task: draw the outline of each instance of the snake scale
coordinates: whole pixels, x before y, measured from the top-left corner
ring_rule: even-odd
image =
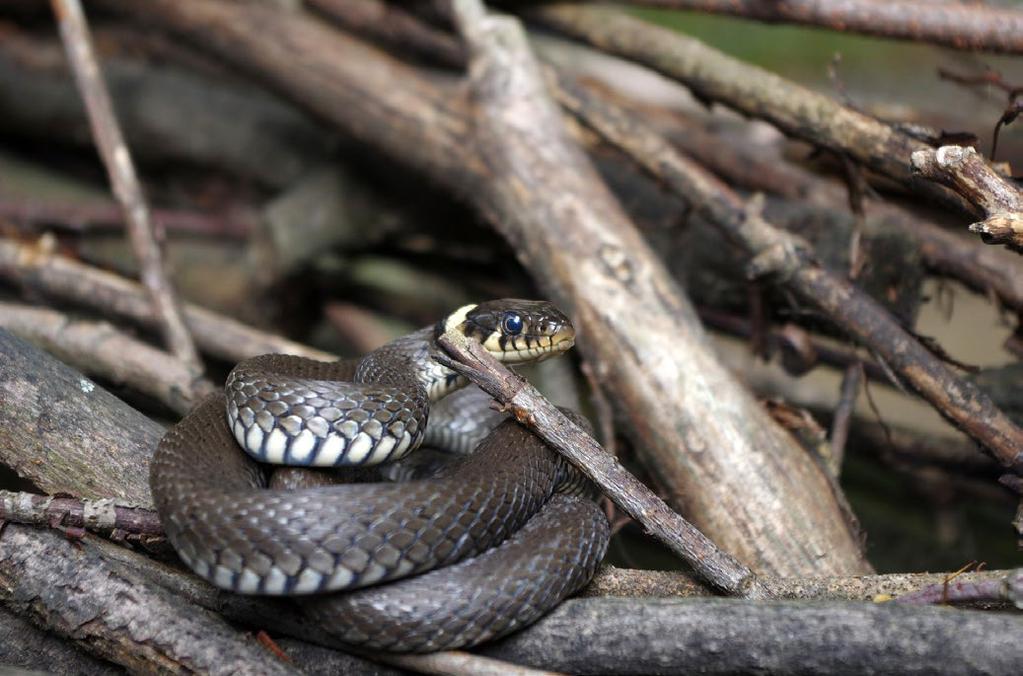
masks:
[[[427,439],[445,437],[428,431],[430,404],[466,384],[462,378],[432,359],[439,333],[456,330],[480,342],[499,359],[512,364],[541,360],[567,350],[575,341],[569,319],[547,302],[505,299],[461,308],[437,324],[405,336],[356,360],[328,363],[280,355],[263,355],[238,364],[228,378],[225,393],[213,394],[165,434],[153,459],[150,480],[154,499],[172,546],[195,573],[219,587],[241,593],[294,597],[322,628],[351,646],[403,652],[423,652],[475,645],[530,624],[589,581],[606,550],[609,525],[591,498],[593,487],[562,458],[512,419],[499,424],[471,453],[429,477],[398,483],[337,483],[312,472],[293,489],[271,487],[265,463],[311,467],[358,467],[399,461]]]

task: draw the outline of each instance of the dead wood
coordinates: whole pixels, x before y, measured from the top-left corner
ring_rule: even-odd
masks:
[[[439,338],[440,345],[455,359],[445,362],[493,397],[522,423],[529,427],[581,471],[612,501],[687,563],[713,588],[727,594],[748,598],[766,598],[766,591],[751,570],[717,547],[687,521],[674,512],[648,488],[621,466],[617,459],[607,453],[586,431],[551,404],[530,384],[504,367],[478,343],[454,334],[445,334]]]
[[[953,193],[915,177],[910,170],[908,160],[913,151],[927,149],[926,145],[886,124],[775,74],[727,56],[694,39],[669,29],[656,26],[611,8],[563,3],[543,6],[527,15],[547,27],[611,53],[647,66],[686,85],[699,99],[725,105],[746,115],[766,120],[787,134],[847,157],[930,199],[969,212],[971,208]]]
[[[16,669],[18,674],[38,673],[43,672],[57,676],[77,676],[84,674],[99,676],[118,676],[125,673],[123,669],[94,657],[70,643],[52,634],[37,628],[26,620],[0,605],[0,666],[0,672],[11,673]]]
[[[912,594],[924,589],[940,588],[957,583],[973,585],[1005,585],[1009,578],[1018,578],[1020,571],[1004,570],[961,573],[906,573],[828,578],[761,578],[761,582],[774,599],[803,600],[836,600],[867,601]],[[694,597],[707,596],[711,589],[683,572],[625,569],[604,565],[580,595],[586,597],[618,597],[641,598]],[[1004,597],[999,607],[1011,607],[1012,601]]]
[[[80,0],[51,0],[65,48],[88,114],[95,142],[108,173],[114,194],[124,212],[129,238],[139,266],[142,285],[147,290],[160,331],[169,350],[198,378],[204,370],[191,336],[185,325],[176,292],[168,281],[168,273],[161,251],[163,232],[156,229],[128,148],[125,142],[94,52],[92,39]]]
[[[975,291],[993,295],[1003,304],[1017,311],[1023,311],[1023,269],[1018,258],[1006,252],[986,246],[950,231],[934,222],[894,204],[870,198],[865,201],[866,217],[877,219],[883,228],[893,228],[906,233],[918,243],[920,253],[928,269],[935,274],[956,279]],[[844,211],[848,209],[848,192],[843,186],[815,175],[802,168],[786,162],[777,153],[766,157],[752,148],[739,146],[694,125],[688,124],[679,132],[670,134],[671,142],[706,167],[733,185],[751,190],[770,193],[832,209]],[[615,103],[624,103],[617,97]]]
[[[273,86],[353,136],[470,200],[511,242],[546,294],[569,312],[581,333],[580,348],[619,410],[633,440],[677,506],[684,506],[695,522],[719,544],[765,572],[861,572],[866,565],[820,470],[733,380],[707,348],[707,340],[694,313],[654,255],[587,167],[585,158],[553,128],[556,136],[548,139],[552,116],[525,121],[539,133],[515,152],[539,152],[547,157],[519,157],[528,173],[511,173],[501,144],[477,154],[478,141],[470,135],[468,104],[456,78],[418,71],[299,12],[282,12],[263,5],[209,1],[140,3],[104,0],[104,5],[186,37]],[[488,143],[500,143],[500,111],[487,121]],[[520,179],[539,191],[525,202],[515,201]],[[485,98],[478,101],[497,111],[502,105]],[[273,26],[274,40],[261,39],[267,26]],[[497,97],[516,92],[487,91]]]
[[[1023,629],[1023,619],[1019,615],[960,611],[937,608],[830,601],[809,603],[789,601],[753,602],[731,599],[638,600],[634,599],[594,598],[568,600],[530,629],[483,649],[484,654],[507,660],[575,673],[610,674],[672,674],[696,672],[706,674],[763,673],[772,674],[893,674],[918,673],[967,674],[1016,674],[1023,652],[1019,637]]]
[[[0,600],[7,608],[104,659],[110,660],[136,673],[190,673],[196,671],[214,674],[252,673],[273,674],[295,673],[295,669],[277,659],[250,636],[244,635],[213,614],[200,609],[149,582],[126,566],[120,566],[102,557],[88,541],[73,542],[57,532],[9,523],[0,533]]]
[[[779,3],[768,0],[627,0],[627,4],[723,14],[770,23],[784,23],[827,28],[832,30],[935,44],[965,50],[1013,54],[1023,53],[1023,13],[1009,7],[986,6],[982,4],[920,0],[846,0],[842,2],[820,2],[813,0],[785,0]]]
[[[801,240],[765,221],[755,203],[745,203],[731,189],[674,149],[668,141],[642,121],[610,104],[602,104],[563,81],[558,98],[587,124],[633,158],[640,166],[691,200],[694,206],[750,255],[749,273],[754,277],[765,277],[794,291],[807,302],[817,307],[832,322],[880,356],[897,374],[951,422],[983,444],[1002,465],[1016,472],[1023,471],[1023,431],[972,383],[958,376],[888,313],[847,280],[820,266]]]
[[[148,508],[151,504],[148,481],[148,462],[163,432],[162,428],[74,370],[0,328],[0,462],[48,494],[64,493],[84,498],[111,498]]]
[[[113,318],[127,319],[143,326],[154,327],[156,320],[144,290],[138,283],[56,253],[43,241],[36,245],[0,238],[0,278],[59,300],[78,304]],[[246,325],[234,319],[190,303],[184,303],[185,319],[200,348],[211,355],[232,363],[260,354],[271,353],[293,354],[324,361],[337,359],[334,355]]]
[[[214,389],[206,378],[198,378],[177,358],[128,335],[106,322],[97,322],[78,319],[56,310],[0,301],[0,327],[36,345],[83,372],[152,396],[182,416]]]
[[[1023,191],[1009,179],[997,172],[972,148],[957,146],[944,146],[935,150],[923,150],[914,152],[911,158],[913,170],[931,180],[951,188],[977,207],[986,215],[985,219],[969,226],[970,231],[979,233],[985,243],[1004,244],[1018,252],[1023,252]]]

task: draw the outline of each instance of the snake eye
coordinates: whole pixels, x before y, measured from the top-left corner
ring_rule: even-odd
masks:
[[[523,328],[523,322],[522,318],[519,314],[512,312],[507,312],[502,319],[502,327],[505,334],[513,336],[520,334]]]

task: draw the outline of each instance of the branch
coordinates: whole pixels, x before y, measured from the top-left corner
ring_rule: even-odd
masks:
[[[528,14],[543,25],[605,51],[642,64],[684,84],[701,100],[723,104],[746,115],[768,121],[787,134],[846,156],[917,192],[961,210],[970,210],[957,196],[942,188],[917,179],[910,171],[907,160],[915,150],[928,149],[926,145],[873,118],[839,104],[832,99],[767,71],[732,58],[680,33],[633,18],[611,8],[562,3],[545,6]]]
[[[152,505],[148,482],[148,461],[164,432],[163,428],[59,361],[0,329],[0,432],[0,462],[37,486],[42,492],[70,494],[89,499],[110,498],[145,507]]]
[[[0,490],[0,522],[20,523],[66,530],[69,536],[79,536],[86,530],[107,537],[139,544],[148,549],[165,542],[162,525],[155,511],[110,499],[86,500],[68,496],[48,496]]]
[[[1019,252],[1023,252],[1023,192],[1012,182],[994,170],[972,147],[944,146],[936,150],[921,150],[913,153],[911,159],[913,170],[925,178],[950,187],[985,213],[987,218],[969,226],[970,231],[979,233],[986,244],[1003,244]]]
[[[800,240],[764,221],[755,208],[746,204],[727,186],[675,150],[669,142],[638,119],[617,108],[594,99],[579,88],[562,81],[558,99],[581,120],[692,204],[694,208],[745,250],[751,258],[750,275],[768,275],[820,309],[832,322],[881,356],[903,378],[940,413],[985,446],[1002,465],[1016,472],[1023,471],[1023,432],[975,385],[959,377],[902,327],[891,315],[849,282],[818,265]]]
[[[140,673],[200,671],[215,674],[243,673],[284,674],[294,673],[253,640],[211,613],[199,609],[129,569],[103,558],[89,540],[72,542],[57,532],[10,524],[0,531],[0,600],[19,615],[101,657]]]
[[[607,454],[591,436],[552,405],[530,384],[501,365],[479,343],[454,333],[445,333],[438,342],[455,360],[440,358],[443,363],[466,377],[510,410],[514,416],[564,456],[597,485],[606,496],[696,570],[711,586],[728,594],[752,598],[765,598],[766,593],[754,574],[728,554],[722,551],[627,471],[614,457]]]
[[[64,301],[69,301],[118,318],[126,318],[145,326],[156,326],[158,322],[144,289],[138,284],[119,276],[52,252],[44,239],[34,246],[0,237],[0,277]],[[183,308],[186,321],[201,348],[213,356],[234,363],[250,357],[268,353],[292,354],[323,361],[334,361],[335,356],[270,333],[264,332],[194,304],[186,303]]]
[[[966,585],[993,586],[1008,589],[1011,581],[1018,589],[1020,570],[993,570],[967,573],[902,573],[879,575],[825,578],[759,578],[774,599],[875,601],[878,597],[911,598],[922,590],[942,588],[951,581],[958,581]],[[586,597],[630,597],[637,598],[704,597],[714,591],[683,572],[622,569],[605,565],[599,569],[592,581],[580,594]],[[1019,601],[1002,594],[1000,599],[1010,605]]]
[[[568,600],[529,629],[480,650],[485,655],[572,673],[603,674],[734,674],[738,673],[821,674],[884,673],[894,674],[967,672],[1006,675],[1017,673],[1023,656],[1023,617],[1010,613],[988,613],[921,606],[820,601],[811,602],[777,601],[768,603],[716,598],[690,599],[648,599],[591,598]],[[615,618],[613,632],[608,631],[609,618]]]
[[[117,666],[91,656],[74,645],[48,632],[37,628],[5,607],[0,606],[0,662],[10,673],[20,668],[16,673],[85,674],[92,676],[122,676],[123,670]]]
[[[186,413],[205,396],[214,390],[212,383],[204,378],[198,378],[178,359],[120,331],[109,323],[75,319],[64,313],[53,310],[0,301],[0,327],[43,348],[63,361],[87,373],[117,384],[124,384],[139,392],[152,396],[180,414]]]
[[[917,240],[925,263],[933,273],[957,279],[969,287],[985,295],[992,294],[1008,307],[1023,313],[1023,265],[1018,258],[1008,253],[959,236],[933,221],[926,220],[895,205],[872,199],[867,205],[867,216],[882,219],[886,227],[897,228]],[[715,134],[710,134],[695,125],[686,125],[680,133],[671,135],[671,143],[732,184],[751,190],[777,194],[790,199],[808,202],[832,209],[847,210],[849,194],[845,188],[786,162],[779,155],[765,158],[746,147],[737,147]]]
[[[115,195],[124,212],[130,238],[140,269],[142,282],[150,297],[162,334],[169,348],[197,377],[203,370],[197,351],[185,325],[174,290],[168,281],[158,239],[128,150],[117,122],[92,46],[87,23],[79,0],[50,0],[60,27],[61,35],[90,119],[94,138],[106,167]]]
[[[956,49],[1011,54],[1023,54],[1023,13],[1010,8],[927,0],[844,0],[840,2],[823,2],[811,0],[627,0],[627,4],[723,14],[766,22],[816,26],[839,31],[936,44]]]

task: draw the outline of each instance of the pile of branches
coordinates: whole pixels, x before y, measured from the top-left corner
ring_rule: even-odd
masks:
[[[880,470],[1004,505],[1023,489],[1023,431],[1013,412],[1014,368],[978,375],[913,330],[925,276],[950,278],[989,298],[1016,322],[1023,303],[1023,195],[1007,168],[980,155],[976,138],[883,119],[615,8],[579,3],[385,2],[381,0],[98,0],[89,4],[91,32],[77,0],[16,0],[0,10],[0,148],[35,160],[55,192],[44,198],[0,190],[0,483],[0,662],[64,673],[167,672],[324,673],[402,670],[448,673],[545,669],[585,673],[768,672],[1014,672],[1023,661],[1023,571],[876,575],[840,481],[847,446],[874,452]],[[214,388],[235,361],[273,351],[324,359],[367,351],[466,302],[503,295],[549,297],[574,320],[585,387],[563,366],[540,373],[561,401],[592,411],[603,447],[530,388],[466,345],[449,344],[452,363],[579,466],[603,490],[615,528],[648,532],[676,555],[684,572],[661,573],[605,566],[587,589],[531,628],[470,653],[403,656],[346,653],[290,609],[224,594],[181,571],[151,509],[147,464],[164,429]],[[903,2],[785,3],[648,0],[631,3],[792,22],[979,51],[1023,54],[1023,12],[975,4]],[[706,329],[743,338],[759,357],[777,356],[797,376],[823,365],[843,373],[838,403],[759,401],[720,358]],[[958,438],[890,428],[857,415],[855,406],[868,381],[926,402],[957,430]],[[651,102],[599,75],[612,67],[628,80],[652,70],[672,82],[673,103]],[[1011,100],[994,131],[1013,124],[1020,90],[987,73],[984,79],[951,74],[958,82],[1003,87]],[[115,199],[95,196],[104,171],[89,159],[97,148]],[[1023,537],[1023,506],[1003,537]],[[777,131],[768,144],[752,131],[760,120]]]

